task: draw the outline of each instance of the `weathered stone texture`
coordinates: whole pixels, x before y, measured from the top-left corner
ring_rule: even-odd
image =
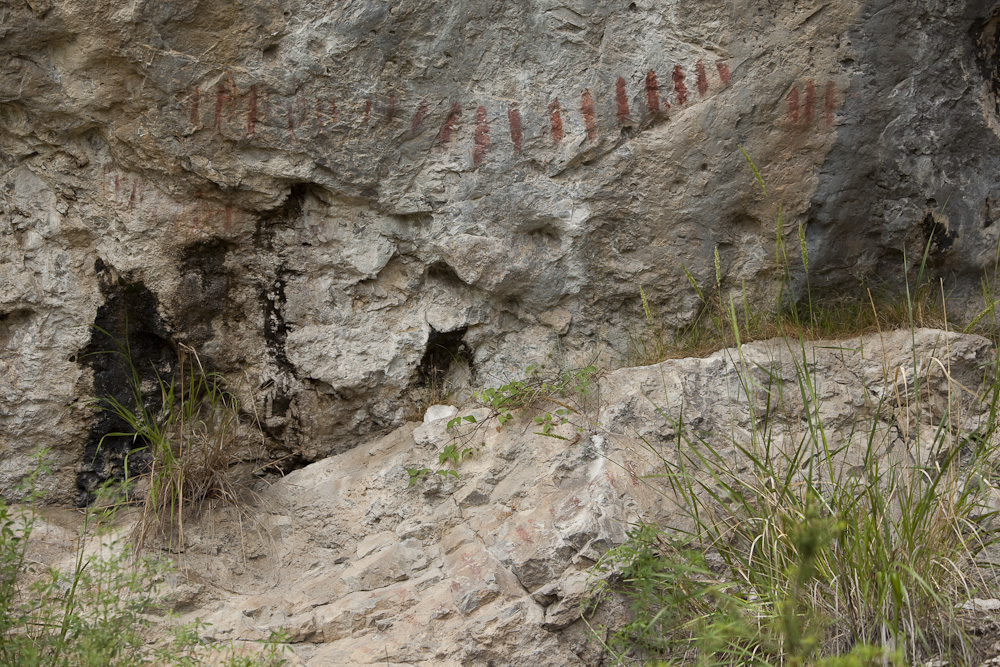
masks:
[[[506,665],[524,667],[608,664],[591,631],[620,627],[629,613],[622,600],[611,596],[595,608],[591,594],[598,582],[615,573],[591,569],[637,520],[684,531],[686,521],[666,473],[706,443],[733,462],[732,474],[749,485],[764,483],[736,449],[741,447],[777,470],[792,460],[822,459],[824,464],[787,471],[793,488],[797,478],[843,479],[867,456],[868,469],[915,475],[975,432],[989,416],[989,403],[980,399],[994,350],[984,338],[920,329],[802,346],[798,340],[771,340],[719,352],[704,359],[679,359],[652,366],[614,371],[595,381],[588,400],[571,399],[580,411],[552,432],[564,439],[541,436],[532,418],[551,406],[542,401],[500,429],[479,410],[479,430],[459,429],[457,441],[476,450],[458,466],[458,477],[429,475],[408,488],[407,468],[436,467],[436,454],[457,438],[439,409],[422,425],[411,423],[383,437],[290,473],[240,509],[223,506],[185,524],[185,542],[177,545],[180,575],[168,582],[170,601],[184,621],[199,618],[212,624],[203,634],[216,641],[265,639],[273,629],[289,632],[297,665]],[[51,528],[36,548],[49,549],[36,559],[72,568],[74,531]],[[701,475],[705,503],[714,484],[709,471],[688,468],[686,474]],[[801,391],[806,372],[814,391]]]
[[[832,286],[899,269],[901,248],[916,258],[937,221],[934,267],[971,278],[994,257],[998,139],[995,11],[986,2],[624,2],[356,1],[343,3],[273,2],[12,2],[0,6],[0,395],[1,492],[9,494],[35,445],[53,446],[63,495],[70,495],[84,442],[90,442],[84,491],[115,462],[93,457],[103,427],[79,402],[94,391],[96,368],[85,355],[102,306],[128,292],[113,335],[125,337],[125,322],[148,333],[155,354],[189,343],[214,368],[242,378],[275,450],[313,461],[401,423],[410,389],[425,376],[446,377],[451,358],[466,358],[474,384],[489,384],[558,349],[573,362],[605,343],[620,349],[642,285],[670,326],[689,321],[698,306],[684,269],[704,285],[714,283],[717,247],[724,291],[746,283],[766,297],[774,277],[774,222],[779,201],[790,242],[803,222],[816,276]],[[764,199],[737,147],[744,146],[766,178],[769,197]]]

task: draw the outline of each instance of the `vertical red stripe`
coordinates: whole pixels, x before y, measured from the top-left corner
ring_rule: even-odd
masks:
[[[190,102],[191,106],[190,111],[190,122],[194,125],[198,125],[200,118],[199,110],[200,92],[200,88],[196,86],[190,94]]]
[[[250,87],[248,95],[248,109],[246,131],[247,135],[251,137],[255,136],[255,130],[258,114],[258,108],[257,85],[253,83]]]
[[[507,113],[511,140],[514,147],[515,154],[520,154],[522,149],[523,134],[519,109],[515,106],[511,106]]]
[[[705,97],[708,91],[708,83],[706,70],[702,61],[698,61],[695,66],[697,85],[697,89],[700,97]]]
[[[788,116],[792,123],[797,123],[799,119],[799,90],[797,85],[793,85],[787,96]]]
[[[592,143],[596,140],[596,121],[595,116],[594,101],[589,89],[583,91],[581,98],[581,109],[583,114],[588,141]]]
[[[630,113],[626,90],[626,86],[624,78],[619,76],[616,82],[616,95],[617,113],[618,123],[624,123],[629,119]]]
[[[804,123],[807,125],[811,125],[814,119],[816,100],[816,87],[813,80],[809,80],[806,85],[805,98]]]
[[[415,135],[419,133],[422,128],[423,122],[427,112],[428,106],[426,99],[422,99],[419,103],[411,125],[411,133]]]
[[[548,108],[550,120],[550,127],[552,139],[554,145],[558,144],[563,139],[563,129],[561,115],[561,108],[558,98],[554,98],[550,103]]]
[[[832,125],[834,121],[834,114],[836,103],[836,89],[834,81],[830,81],[826,84],[825,93],[825,99],[824,103],[825,119],[827,126]]]
[[[731,74],[728,65],[725,61],[717,61],[716,66],[719,76],[723,86],[727,86],[730,82]]]
[[[474,137],[473,166],[478,167],[485,160],[486,150],[490,143],[487,111],[484,106],[479,106],[476,111],[475,118],[476,127]]]
[[[684,81],[684,75],[680,65],[675,65],[673,69],[673,81],[677,104],[683,106],[687,100],[687,90]]]
[[[454,126],[461,114],[461,106],[456,102],[452,104],[448,114],[439,134],[438,141],[438,145],[446,145],[450,141]]]
[[[656,113],[660,111],[660,103],[658,93],[658,87],[657,78],[654,70],[649,70],[646,75],[645,82],[645,87],[647,107],[651,113]]]

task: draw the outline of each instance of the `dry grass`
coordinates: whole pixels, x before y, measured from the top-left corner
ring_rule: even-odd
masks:
[[[246,484],[246,471],[235,469],[235,464],[252,458],[263,451],[263,442],[255,420],[243,418],[237,395],[228,389],[224,378],[220,374],[206,372],[196,352],[187,346],[180,346],[177,377],[159,380],[160,403],[155,411],[145,407],[138,377],[125,345],[120,349],[132,369],[132,407],[111,398],[97,400],[98,407],[113,413],[127,424],[129,432],[109,434],[114,436],[127,435],[140,444],[128,456],[141,452],[149,462],[142,470],[130,470],[126,459],[126,480],[131,486],[130,493],[139,507],[139,517],[134,530],[134,541],[139,549],[154,544],[164,544],[170,549],[184,549],[184,519],[199,512],[206,501],[219,500],[237,507],[246,507],[252,494]]]

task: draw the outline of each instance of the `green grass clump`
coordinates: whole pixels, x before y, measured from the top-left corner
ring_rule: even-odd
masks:
[[[164,613],[161,584],[171,568],[168,562],[151,557],[135,558],[132,544],[113,533],[113,511],[87,510],[69,570],[42,566],[28,556],[38,518],[33,508],[41,497],[33,490],[39,477],[47,472],[42,451],[36,470],[26,481],[30,505],[14,509],[0,498],[0,667],[128,667],[153,664],[170,665],[218,664],[227,667],[278,667],[287,663],[283,655],[285,638],[278,634],[254,647],[259,650],[248,654],[231,644],[221,646],[204,643],[197,634],[204,624],[173,625],[169,642],[154,646],[158,633],[153,619],[170,620]]]
[[[950,327],[945,296],[924,281],[930,240],[916,272],[917,290],[905,285],[899,297],[876,296],[866,289],[863,300],[820,300],[810,291],[808,253],[800,226],[799,250],[804,286],[792,308],[753,311],[744,286],[739,299],[724,293],[716,254],[716,286],[705,291],[687,274],[703,306],[697,322],[671,340],[655,322],[644,290],[640,290],[648,333],[631,346],[631,360],[645,363],[722,348],[727,371],[735,375],[737,388],[729,403],[749,411],[749,433],[704,432],[684,423],[682,406],[658,406],[673,443],[640,440],[660,467],[644,479],[675,511],[672,526],[635,525],[624,544],[609,551],[596,569],[604,581],[596,595],[624,595],[631,605],[632,621],[602,640],[620,664],[804,666],[918,665],[942,659],[949,665],[979,665],[986,656],[980,634],[985,618],[961,607],[970,598],[996,598],[998,574],[981,556],[1000,539],[996,500],[1000,492],[1000,352],[983,367],[982,386],[967,388],[953,379],[944,363],[914,358],[901,386],[898,373],[885,368],[884,387],[898,387],[863,407],[850,433],[832,433],[823,421],[813,341],[899,328]],[[910,416],[933,415],[929,387],[931,373],[940,373],[948,389],[942,414],[930,430],[905,423]],[[965,330],[994,325],[995,281],[984,281],[984,307]],[[748,360],[739,346],[749,340],[774,337],[771,363]],[[779,206],[776,251],[786,286],[792,281]],[[902,432],[903,446],[892,454],[891,429]],[[776,370],[792,365],[794,382]],[[772,415],[795,416],[782,422]]]
[[[140,549],[155,540],[184,547],[184,519],[205,500],[216,499],[238,506],[245,505],[244,496],[250,492],[233,469],[233,465],[248,458],[253,448],[260,446],[259,432],[254,423],[243,424],[239,400],[219,373],[206,372],[196,352],[184,345],[180,345],[178,373],[170,379],[158,378],[159,399],[150,407],[144,399],[140,378],[126,341],[113,353],[124,356],[131,373],[129,404],[112,397],[94,399],[98,409],[110,412],[125,424],[126,431],[106,434],[103,438],[125,436],[136,444],[128,456],[142,452],[148,464],[130,467],[126,457],[126,480],[139,497],[141,512],[133,539]]]

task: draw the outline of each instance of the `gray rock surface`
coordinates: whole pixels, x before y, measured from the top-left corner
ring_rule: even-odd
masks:
[[[822,421],[837,471],[851,469],[864,439],[871,435],[878,466],[892,461],[898,471],[930,461],[917,435],[935,432],[948,406],[954,430],[941,441],[944,449],[973,428],[989,407],[975,397],[994,351],[984,338],[927,330],[809,344],[805,356],[797,341],[771,340],[720,352],[707,358],[671,360],[655,366],[619,370],[602,377],[569,423],[553,429],[562,439],[541,436],[532,418],[551,405],[530,406],[501,429],[483,420],[479,430],[438,434],[416,443],[413,422],[381,438],[297,470],[265,490],[238,522],[234,509],[222,508],[184,526],[186,541],[170,597],[182,620],[201,619],[213,624],[205,633],[214,640],[262,640],[279,627],[290,634],[298,665],[506,665],[522,667],[604,664],[599,644],[589,639],[592,630],[623,623],[628,610],[612,597],[595,609],[588,599],[600,577],[590,569],[612,547],[623,542],[627,528],[639,519],[666,527],[680,526],[662,462],[675,460],[679,426],[721,449],[741,445],[763,457],[762,433],[770,433],[772,464],[780,467],[787,452],[802,446],[806,422],[796,377],[808,371],[817,397],[809,406]],[[458,466],[459,478],[430,475],[408,489],[407,468],[436,465],[436,453],[456,440],[476,450]],[[47,532],[43,544],[72,544],[72,528],[68,538]],[[44,560],[71,563],[71,545]],[[919,405],[913,391],[915,378],[921,387]]]
[[[340,452],[402,423],[420,383],[491,384],[556,351],[573,365],[600,349],[622,350],[643,286],[669,326],[688,322],[699,306],[684,270],[704,285],[715,281],[714,251],[718,249],[724,291],[749,285],[755,301],[773,294],[775,219],[779,202],[790,242],[803,222],[816,276],[831,286],[854,282],[858,275],[899,276],[901,248],[917,258],[937,222],[932,265],[973,287],[996,247],[997,100],[995,7],[982,0],[894,2],[603,2],[379,1],[317,4],[302,1],[209,3],[14,0],[0,8],[0,493],[11,495],[36,446],[50,446],[57,471],[52,499],[81,498],[120,467],[128,442],[96,444],[116,427],[84,406],[84,398],[123,391],[124,372],[91,353],[111,347],[91,326],[137,341],[137,367],[169,372],[178,343],[191,344],[211,367],[241,379],[245,402],[263,422],[273,454],[304,462]],[[769,197],[764,199],[737,147],[744,146],[766,178]]]

